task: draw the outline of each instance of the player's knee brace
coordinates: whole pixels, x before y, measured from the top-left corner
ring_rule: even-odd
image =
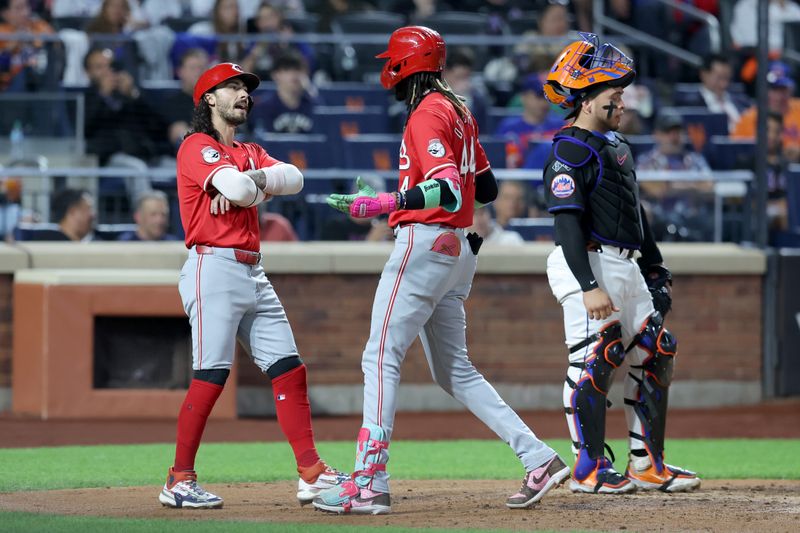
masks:
[[[596,341],[593,351],[583,362],[571,362],[569,366],[581,368],[581,378],[576,382],[567,376],[567,383],[573,390],[570,401],[570,406],[566,408],[567,415],[575,417],[575,426],[577,430],[580,448],[587,451],[579,455],[591,460],[591,464],[595,464],[595,459],[604,456],[605,440],[605,420],[607,405],[607,396],[616,368],[624,361],[625,351],[621,341],[621,324],[617,321],[611,323],[587,340],[571,348],[572,353]]]
[[[293,356],[285,358],[279,360],[269,367],[266,372],[272,381],[273,380],[286,373],[302,365],[303,363],[302,359],[298,356]]]
[[[655,313],[647,321],[629,348],[637,347],[648,353],[641,365],[632,365],[629,375],[637,384],[636,398],[626,398],[625,403],[632,407],[643,428],[644,435],[630,434],[630,436],[643,441],[649,454],[658,468],[662,459],[664,446],[667,409],[668,405],[668,390],[671,383],[677,346],[677,340],[667,329],[663,328],[663,320],[659,313]],[[639,376],[635,374],[639,369]]]
[[[193,374],[193,378],[198,380],[207,382],[221,386],[224,386],[230,373],[230,369],[211,369],[207,370],[194,370]]]

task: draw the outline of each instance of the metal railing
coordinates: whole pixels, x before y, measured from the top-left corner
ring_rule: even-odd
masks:
[[[66,185],[86,189],[96,196],[100,193],[98,186],[99,178],[119,178],[156,179],[163,183],[175,178],[176,168],[152,168],[142,172],[127,168],[99,167],[54,167],[50,168],[0,168],[0,182],[13,178],[21,181],[22,201],[14,207],[14,216],[37,211],[41,222],[50,222],[48,212],[37,208],[47,204],[50,194],[56,189],[51,182],[54,177],[61,179]],[[713,215],[713,242],[723,241],[724,203],[726,199],[746,199],[748,187],[753,178],[753,172],[745,170],[700,172],[690,171],[641,171],[636,174],[640,182],[714,182]],[[307,169],[303,171],[306,180],[339,180],[351,183],[356,175],[376,175],[382,177],[390,184],[399,177],[396,170],[332,168],[328,169]],[[500,180],[524,181],[533,183],[542,181],[543,169],[494,169],[495,176]],[[310,205],[323,204],[326,194],[309,192],[283,200],[290,202],[294,201]],[[748,212],[742,215],[742,235],[746,232]],[[0,205],[2,216],[8,218],[8,205]],[[13,228],[13,222],[3,218],[6,230]],[[110,221],[115,223],[130,222],[129,218]],[[125,191],[114,193],[125,195]]]
[[[695,67],[700,67],[703,59],[698,55],[683,49],[671,43],[628,25],[622,23],[613,18],[606,15],[604,0],[593,0],[593,16],[595,28],[595,33],[602,34],[604,29],[609,29],[629,38],[638,45],[644,46],[667,54]],[[718,19],[710,14],[692,6],[671,0],[658,0],[660,3],[680,11],[687,16],[698,20],[709,27],[709,40],[710,50],[715,53],[721,50],[722,39],[720,25]]]

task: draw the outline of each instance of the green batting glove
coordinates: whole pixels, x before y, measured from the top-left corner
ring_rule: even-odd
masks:
[[[345,195],[343,194],[331,194],[326,199],[326,203],[331,207],[345,214],[350,214],[350,205],[354,202],[356,198],[363,196],[372,197],[377,197],[377,193],[367,184],[366,184],[359,175],[356,180],[358,191],[357,193]]]
[[[344,194],[330,194],[326,199],[326,203],[331,207],[345,214],[349,214],[349,206],[353,203],[355,199],[358,195],[356,194],[342,195]]]

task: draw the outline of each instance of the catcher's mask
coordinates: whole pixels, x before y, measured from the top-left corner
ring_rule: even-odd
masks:
[[[387,50],[375,57],[379,59],[386,59],[380,78],[382,86],[386,89],[391,89],[400,81],[417,72],[442,72],[445,66],[446,50],[445,43],[440,34],[434,30],[423,26],[407,26],[395,30],[390,37]]]
[[[582,40],[571,43],[563,50],[551,68],[544,89],[544,94],[547,100],[561,108],[571,110],[578,106],[582,98],[595,90],[610,87],[624,87],[633,82],[635,75],[632,59],[609,43],[601,45],[596,34],[580,32]]]
[[[245,72],[238,64],[230,63],[221,63],[203,72],[197,82],[194,89],[193,98],[195,106],[199,103],[203,95],[209,92],[222,83],[233,78],[238,78],[242,80],[247,89],[248,93],[252,93],[260,84],[260,78],[253,73]],[[252,96],[249,103],[252,108]]]

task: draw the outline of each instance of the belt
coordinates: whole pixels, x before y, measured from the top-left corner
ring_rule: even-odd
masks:
[[[627,259],[632,259],[635,253],[635,250],[611,245],[605,245],[618,250],[619,250],[620,255],[624,256]],[[585,248],[589,251],[595,251],[593,252],[603,253],[603,245],[594,241],[588,241]]]
[[[253,265],[260,264],[261,260],[261,253],[233,248],[232,251],[236,261],[244,264]],[[202,245],[196,245],[195,250],[197,254],[205,255],[210,254],[215,254],[215,248],[213,247]]]

